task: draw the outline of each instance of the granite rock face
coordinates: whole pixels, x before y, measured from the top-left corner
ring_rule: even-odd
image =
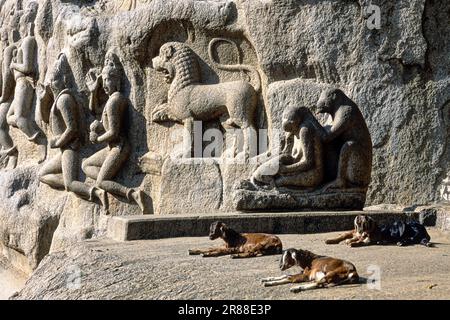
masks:
[[[0,137],[10,135],[10,140],[1,140],[0,201],[0,241],[4,254],[26,257],[27,270],[34,269],[46,253],[62,250],[71,243],[103,235],[110,215],[202,213],[248,209],[250,201],[243,204],[235,188],[241,180],[250,179],[257,165],[223,162],[226,157],[241,159],[251,127],[258,129],[259,153],[274,146],[281,137],[283,112],[289,106],[306,106],[324,127],[333,123],[330,116],[317,116],[317,103],[322,91],[339,87],[360,110],[370,133],[373,149],[371,181],[348,207],[389,203],[401,205],[426,204],[439,199],[441,186],[449,171],[450,153],[448,149],[450,102],[450,24],[450,2],[428,0],[325,1],[281,0],[158,0],[114,1],[39,0],[36,6],[32,0],[4,0],[0,2],[2,89]],[[192,134],[189,148],[181,143],[180,132],[197,126],[200,120],[202,125]],[[235,129],[243,129],[243,140],[239,142],[220,138]],[[68,120],[63,116],[66,106],[78,111]],[[28,64],[36,70],[11,68],[12,64]],[[372,5],[380,7],[379,28],[372,25],[378,19]],[[263,205],[252,209],[274,209],[273,205]],[[199,160],[186,165],[186,157]],[[224,107],[230,118],[222,118]],[[220,141],[216,149],[208,143]],[[278,209],[293,208],[283,203]]]

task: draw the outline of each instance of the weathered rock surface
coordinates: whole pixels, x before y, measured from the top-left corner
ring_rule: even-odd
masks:
[[[448,148],[450,99],[450,24],[450,3],[446,1],[418,0],[332,1],[259,0],[251,1],[142,0],[135,3],[108,0],[88,1],[42,0],[37,13],[35,35],[38,48],[37,61],[38,68],[37,83],[44,83],[59,52],[65,52],[71,68],[72,89],[77,92],[87,137],[89,125],[101,115],[88,112],[89,94],[85,74],[93,67],[102,69],[107,51],[114,50],[124,70],[123,95],[129,99],[127,137],[132,152],[114,180],[126,187],[141,190],[152,204],[152,211],[158,214],[216,210],[229,211],[234,209],[232,195],[235,181],[250,178],[251,171],[248,167],[211,165],[196,167],[175,168],[167,162],[168,157],[174,150],[173,134],[183,126],[174,122],[162,125],[151,121],[154,110],[167,100],[170,86],[164,83],[164,76],[153,69],[152,61],[163,44],[170,41],[187,42],[199,61],[201,84],[213,84],[246,79],[253,85],[256,81],[254,75],[227,71],[216,66],[213,58],[227,65],[241,63],[258,70],[262,85],[258,93],[256,119],[257,127],[270,132],[281,128],[280,116],[288,104],[303,104],[312,110],[322,89],[331,86],[339,87],[359,106],[369,127],[374,147],[372,181],[367,194],[367,204],[391,203],[400,205],[427,204],[439,198],[439,188],[450,169],[450,153]],[[11,135],[19,151],[18,168],[0,171],[0,239],[4,254],[18,256],[24,270],[31,271],[49,251],[63,250],[72,243],[102,235],[107,222],[103,209],[97,203],[85,201],[67,192],[54,190],[37,181],[39,149],[15,128],[11,128]],[[142,214],[139,208],[125,199],[110,196],[110,215]],[[367,23],[371,16],[365,10],[370,3],[381,7],[381,29],[370,29]],[[35,97],[29,118],[49,137],[51,132],[40,116]],[[218,45],[212,59],[208,53],[208,44],[213,37],[224,37],[235,42],[236,46],[225,43]],[[0,1],[2,28],[17,0]],[[86,141],[78,154],[85,160],[100,149]],[[204,128],[221,128],[218,119],[204,122]],[[79,169],[82,181],[92,186],[94,182]],[[158,155],[152,159],[160,168],[149,166],[148,154]],[[160,171],[165,160],[167,169]],[[23,0],[23,8],[31,1]]]
[[[64,252],[55,253],[46,257],[24,287],[13,299],[448,299],[450,295],[450,286],[448,256],[450,252],[450,239],[440,236],[437,230],[430,229],[431,239],[437,243],[436,248],[428,248],[421,246],[406,247],[386,246],[376,246],[357,248],[350,248],[344,245],[324,245],[324,239],[336,234],[287,235],[280,236],[285,248],[292,247],[306,249],[321,254],[344,258],[354,263],[361,277],[366,278],[375,271],[380,270],[380,290],[371,289],[364,283],[319,290],[307,291],[296,294],[289,292],[290,285],[266,288],[259,282],[262,278],[282,275],[279,269],[279,255],[237,260],[226,256],[218,258],[202,258],[198,256],[188,256],[187,249],[219,245],[219,240],[212,242],[205,237],[123,242],[99,241],[88,241],[77,245]],[[292,269],[288,273],[300,271]],[[408,272],[404,271],[408,265]]]

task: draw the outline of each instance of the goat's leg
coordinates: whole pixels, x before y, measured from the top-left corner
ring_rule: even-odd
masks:
[[[231,257],[231,258],[236,259],[241,258],[245,258],[256,257],[263,256],[263,254],[262,252],[258,250],[259,251],[250,251],[241,253],[233,254]]]
[[[349,245],[351,247],[359,247],[369,245],[371,244],[370,238],[368,237],[367,237],[363,239],[358,239],[358,241],[350,242]]]
[[[325,240],[325,243],[328,244],[337,244],[347,239],[349,239],[353,238],[353,231],[348,231],[338,236],[338,237]]]
[[[192,249],[188,250],[188,254],[191,255],[198,255],[206,253],[217,250],[217,248],[208,248],[206,249]]]
[[[289,276],[287,275],[282,275],[284,276],[276,277],[269,277],[261,279],[262,284],[263,283],[268,282],[279,281],[287,278]]]
[[[322,286],[322,285],[316,282],[310,282],[300,285],[291,287],[290,290],[291,292],[296,293],[303,291],[309,290],[316,289]]]
[[[202,257],[215,257],[227,255],[236,253],[237,250],[233,248],[219,248],[212,251],[206,252],[201,254]]]
[[[309,275],[303,274],[304,273],[301,274],[284,276],[286,277],[279,280],[271,281],[264,282],[264,286],[266,287],[270,286],[274,286],[286,284],[291,283],[296,283],[305,282],[309,280]]]

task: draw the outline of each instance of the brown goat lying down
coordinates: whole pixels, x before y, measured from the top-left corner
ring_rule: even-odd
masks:
[[[215,257],[225,255],[232,255],[231,258],[247,258],[265,255],[280,254],[282,253],[282,241],[276,236],[268,234],[256,233],[239,233],[228,227],[223,223],[218,221],[211,224],[209,236],[210,240],[214,240],[220,238],[224,240],[226,246],[206,249],[197,249],[189,250],[189,255],[200,255],[204,257]]]
[[[347,261],[330,257],[317,255],[309,251],[305,250],[288,249],[283,254],[280,261],[280,269],[283,271],[294,266],[298,266],[304,269],[302,273],[294,275],[286,275],[279,277],[270,277],[262,280],[265,286],[273,286],[291,283],[296,283],[307,282],[304,284],[290,288],[290,292],[297,292],[324,287],[329,287],[347,283],[359,283],[359,277],[355,266],[351,263]]]

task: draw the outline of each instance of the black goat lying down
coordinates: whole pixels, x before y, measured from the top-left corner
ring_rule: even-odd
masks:
[[[346,243],[352,247],[379,244],[377,245],[396,244],[399,246],[404,246],[416,244],[419,244],[430,247],[430,237],[425,227],[416,221],[412,221],[408,222],[398,221],[385,225],[378,225],[370,216],[360,215],[355,218],[355,229],[351,231],[342,234],[336,238],[326,240],[326,244],[336,244],[342,241],[346,240]]]
[[[405,246],[409,245],[420,244],[426,246],[431,246],[430,241],[430,237],[426,229],[423,225],[416,221],[405,222],[401,221],[396,221],[388,225],[384,225],[380,226],[378,232],[374,233],[373,237],[375,241],[379,244],[396,244],[400,246]]]

